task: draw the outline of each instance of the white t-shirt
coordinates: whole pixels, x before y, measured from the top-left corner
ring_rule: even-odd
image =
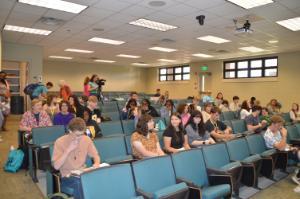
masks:
[[[290,114],[290,118],[294,121],[300,121],[300,112],[299,111],[295,114],[291,109]]]
[[[244,119],[249,115],[250,115],[252,111],[251,110],[249,111],[245,110],[247,109],[242,109],[240,113],[240,119]]]
[[[235,102],[231,102],[229,106],[230,111],[236,111],[240,110],[240,105],[238,104],[233,103]]]
[[[203,118],[203,122],[206,123],[210,118],[210,114],[205,111],[200,112],[202,113]]]

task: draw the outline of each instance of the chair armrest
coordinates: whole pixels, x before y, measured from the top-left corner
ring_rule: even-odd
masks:
[[[176,183],[181,183],[182,182],[186,183],[189,187],[193,187],[195,188],[199,187],[192,182],[184,178],[176,178]]]
[[[216,174],[219,175],[227,175],[229,174],[225,171],[223,171],[211,168],[207,168],[207,171],[208,175]]]
[[[137,195],[141,196],[140,195],[144,197],[146,199],[152,199],[153,197],[153,195],[142,190],[138,188],[136,189]]]

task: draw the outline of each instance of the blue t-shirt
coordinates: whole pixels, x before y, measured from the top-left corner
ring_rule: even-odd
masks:
[[[37,97],[41,94],[45,94],[49,91],[48,90],[43,84],[41,84],[35,88],[32,94],[33,97]]]

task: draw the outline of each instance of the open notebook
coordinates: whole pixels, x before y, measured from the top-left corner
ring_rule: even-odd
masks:
[[[102,163],[98,166],[100,167],[88,167],[76,170],[72,170],[71,173],[71,175],[75,175],[78,176],[85,172],[90,171],[91,171],[98,168],[110,166],[108,163]]]

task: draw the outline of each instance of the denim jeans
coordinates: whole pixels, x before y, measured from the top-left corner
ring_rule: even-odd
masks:
[[[61,191],[66,194],[71,195],[75,198],[73,199],[83,199],[83,193],[80,178],[72,176],[68,177],[65,177],[61,178]],[[69,191],[72,190],[74,191]]]

